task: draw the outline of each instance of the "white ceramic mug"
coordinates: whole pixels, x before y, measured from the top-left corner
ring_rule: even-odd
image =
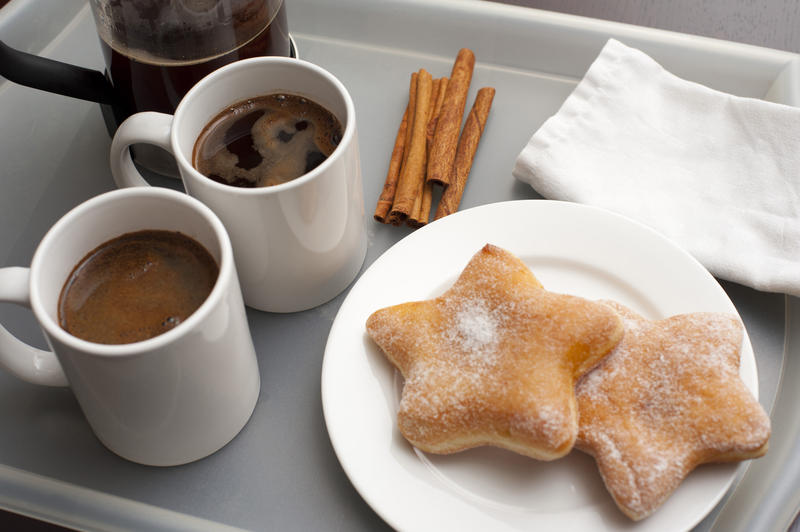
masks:
[[[132,163],[128,147],[137,143],[148,143],[162,147],[174,155],[186,192],[209,206],[222,220],[230,235],[246,305],[261,310],[279,312],[302,311],[319,305],[338,295],[357,275],[366,254],[366,230],[355,112],[351,97],[340,81],[320,67],[308,62],[289,58],[259,57],[240,61],[223,67],[204,78],[189,91],[172,115],[148,112],[135,114],[121,125],[113,139],[110,156],[112,173],[119,187],[148,185]],[[296,179],[279,185],[256,188],[240,188],[219,183],[205,177],[192,166],[192,155],[195,141],[208,122],[226,107],[245,99],[280,92],[292,93],[307,97],[333,113],[344,126],[342,138],[334,152],[315,169]]]
[[[0,300],[30,306],[52,351],[43,351],[21,342],[0,325],[0,364],[24,380],[37,384],[70,386],[95,434],[110,450],[127,459],[143,464],[164,466],[182,464],[205,457],[227,444],[246,424],[258,399],[260,383],[257,361],[237,277],[230,240],[220,220],[201,202],[169,189],[137,188],[109,192],[88,200],[67,213],[45,235],[34,254],[30,268],[8,267],[0,269]],[[144,229],[176,230],[197,240],[212,254],[219,266],[219,276],[206,300],[184,321],[168,331],[144,341],[115,345],[100,344],[78,339],[59,326],[57,309],[60,291],[75,265],[89,252],[101,244],[123,234]]]

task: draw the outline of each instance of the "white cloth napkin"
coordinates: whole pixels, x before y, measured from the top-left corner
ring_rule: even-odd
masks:
[[[537,130],[518,157],[512,174],[546,198],[590,204],[618,212],[654,228],[691,253],[715,276],[765,291],[800,295],[800,108],[726,94],[674,76],[642,52],[611,39],[560,109]]]

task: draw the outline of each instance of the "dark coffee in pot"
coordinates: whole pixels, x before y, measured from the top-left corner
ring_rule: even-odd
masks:
[[[237,60],[264,55],[290,56],[290,47],[285,4],[282,0],[171,0],[134,0],[122,3],[99,2],[94,11],[108,75],[114,88],[113,118],[117,125],[133,113],[143,111],[173,113],[180,100],[196,82],[220,67]]]
[[[343,128],[338,119],[324,107],[302,96],[282,93],[267,95],[239,102],[225,109],[207,124],[195,142],[192,159],[193,165],[200,173],[220,183],[241,187],[261,187],[281,184],[301,176],[316,168],[335,150],[342,138]]]

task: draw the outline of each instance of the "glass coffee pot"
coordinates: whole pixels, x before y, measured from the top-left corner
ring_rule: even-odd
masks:
[[[214,70],[236,60],[263,55],[296,56],[288,31],[285,0],[89,0],[106,66],[104,73],[39,57],[16,50],[0,42],[0,75],[22,85],[100,103],[108,130],[111,135],[125,118],[139,111],[173,112],[183,96],[195,83]],[[136,161],[159,173],[173,174],[174,162],[169,158],[146,152],[135,153]]]

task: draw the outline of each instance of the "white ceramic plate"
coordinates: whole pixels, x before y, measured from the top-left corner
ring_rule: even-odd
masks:
[[[499,449],[479,448],[447,456],[427,455],[412,448],[397,431],[395,415],[403,380],[365,333],[365,323],[371,312],[389,305],[438,296],[452,284],[473,254],[489,242],[519,255],[548,290],[595,299],[610,297],[653,319],[685,312],[708,311],[737,312],[718,282],[692,257],[651,229],[604,210],[563,202],[531,200],[491,204],[459,212],[414,232],[379,257],[352,288],[333,323],[326,348],[322,372],[322,396],[325,418],[333,447],[347,475],[366,502],[390,525],[401,530],[614,530],[685,530],[697,524],[721,499],[737,474],[737,464],[705,465],[694,471],[655,514],[635,524],[619,512],[603,485],[592,459],[576,450],[554,462],[540,462]],[[757,397],[757,375],[752,347],[745,334],[740,375]]]

